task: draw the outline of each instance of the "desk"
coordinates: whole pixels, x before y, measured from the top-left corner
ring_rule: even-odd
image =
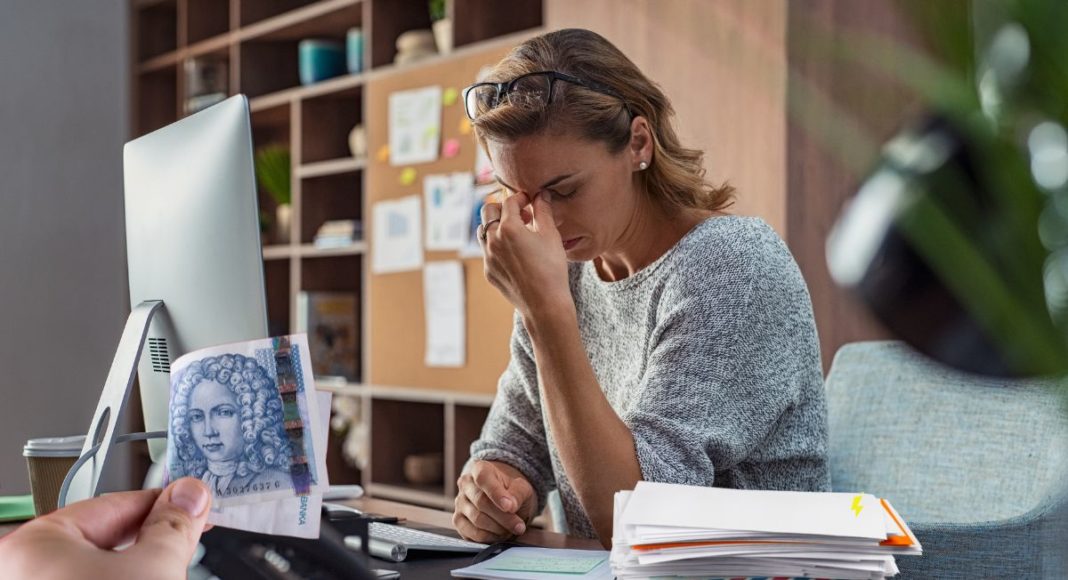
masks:
[[[452,527],[452,513],[379,499],[365,498],[364,499],[341,502],[366,512],[407,518],[404,524],[414,528],[459,537]],[[451,570],[472,564],[472,555],[463,556],[443,558],[439,557],[412,559],[399,563],[394,563],[374,558],[368,558],[367,567],[374,568],[398,570],[401,574],[401,580],[429,578],[448,578]],[[597,539],[576,538],[530,527],[527,532],[518,538],[518,542],[541,547],[580,549],[603,549]]]
[[[459,537],[452,527],[452,513],[380,499],[364,498],[363,499],[340,502],[367,512],[406,518],[405,525],[438,533]],[[393,563],[375,558],[367,557],[367,568],[393,569],[401,572],[401,580],[416,580],[424,578],[448,578],[451,570],[469,565],[472,561],[471,554],[456,557],[440,558],[418,558],[399,563]],[[531,527],[523,536],[518,538],[519,542],[541,547],[583,549],[601,549],[600,542],[594,539],[576,538]],[[0,525],[0,537],[17,529],[18,524]]]

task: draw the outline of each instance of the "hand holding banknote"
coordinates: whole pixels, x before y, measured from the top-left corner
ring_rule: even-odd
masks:
[[[0,577],[11,580],[43,580],[92,577],[121,580],[150,578],[164,580],[185,578],[189,564],[210,512],[211,496],[205,484],[191,478],[183,478],[162,489],[117,493],[78,502],[27,523],[0,541]],[[118,552],[113,549],[132,542],[129,546]]]

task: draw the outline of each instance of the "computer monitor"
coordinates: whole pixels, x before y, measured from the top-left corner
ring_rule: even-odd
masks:
[[[99,442],[98,455],[73,476],[65,504],[94,495],[101,471],[106,467],[107,453],[116,436],[115,425],[126,402],[136,364],[146,431],[167,431],[171,362],[187,352],[212,345],[263,338],[268,334],[257,200],[248,101],[239,94],[205,110],[127,143],[124,152],[126,234],[131,313],[84,446],[83,455]],[[165,440],[150,441],[151,459],[161,462],[166,456]]]

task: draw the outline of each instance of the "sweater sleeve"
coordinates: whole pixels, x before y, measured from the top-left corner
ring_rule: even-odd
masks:
[[[471,461],[486,460],[503,462],[519,470],[530,482],[537,495],[537,514],[544,509],[547,495],[555,486],[548,445],[545,433],[537,382],[537,373],[531,343],[520,318],[516,314],[511,344],[511,360],[499,380],[497,393],[479,438],[471,445]]]
[[[674,288],[666,288],[650,344],[650,353],[636,402],[622,418],[632,431],[642,475],[645,480],[712,486],[718,472],[731,468],[757,451],[784,423],[789,410],[799,403],[802,381],[810,380],[820,358],[799,345],[811,344],[815,334],[808,294],[796,265],[773,262],[769,264],[733,263],[688,268]],[[733,290],[716,292],[714,288]]]

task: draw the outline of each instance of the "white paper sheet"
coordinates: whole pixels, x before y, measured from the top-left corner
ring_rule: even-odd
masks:
[[[438,158],[441,132],[442,89],[439,85],[411,90],[392,93],[389,98],[389,140],[391,165],[396,166],[434,161]]]
[[[500,185],[495,182],[491,184],[476,186],[470,190],[471,200],[471,220],[469,224],[467,238],[463,247],[459,252],[459,257],[479,257],[483,256],[483,252],[477,238],[477,229],[481,222],[481,209],[491,195],[500,190]],[[497,201],[494,199],[488,201]]]
[[[785,491],[741,490],[644,482],[638,483],[621,516],[622,525],[651,525],[722,529],[787,534],[809,534],[883,540],[886,536],[884,512],[876,497],[867,494],[813,493]],[[859,513],[853,509],[856,497],[862,498],[858,501]]]
[[[438,367],[459,367],[464,365],[466,332],[465,325],[465,298],[463,265],[458,261],[429,262],[424,269],[424,298],[426,321],[426,351],[425,362],[427,366]]]
[[[373,226],[372,267],[374,273],[380,274],[416,270],[423,266],[423,256],[420,205],[419,196],[409,196],[396,200],[377,202],[373,208]]]
[[[458,172],[450,175],[438,174],[426,176],[424,180],[424,198],[426,210],[426,250],[460,250],[467,244],[469,227],[472,218],[471,209],[472,205],[473,177],[469,172]]]

